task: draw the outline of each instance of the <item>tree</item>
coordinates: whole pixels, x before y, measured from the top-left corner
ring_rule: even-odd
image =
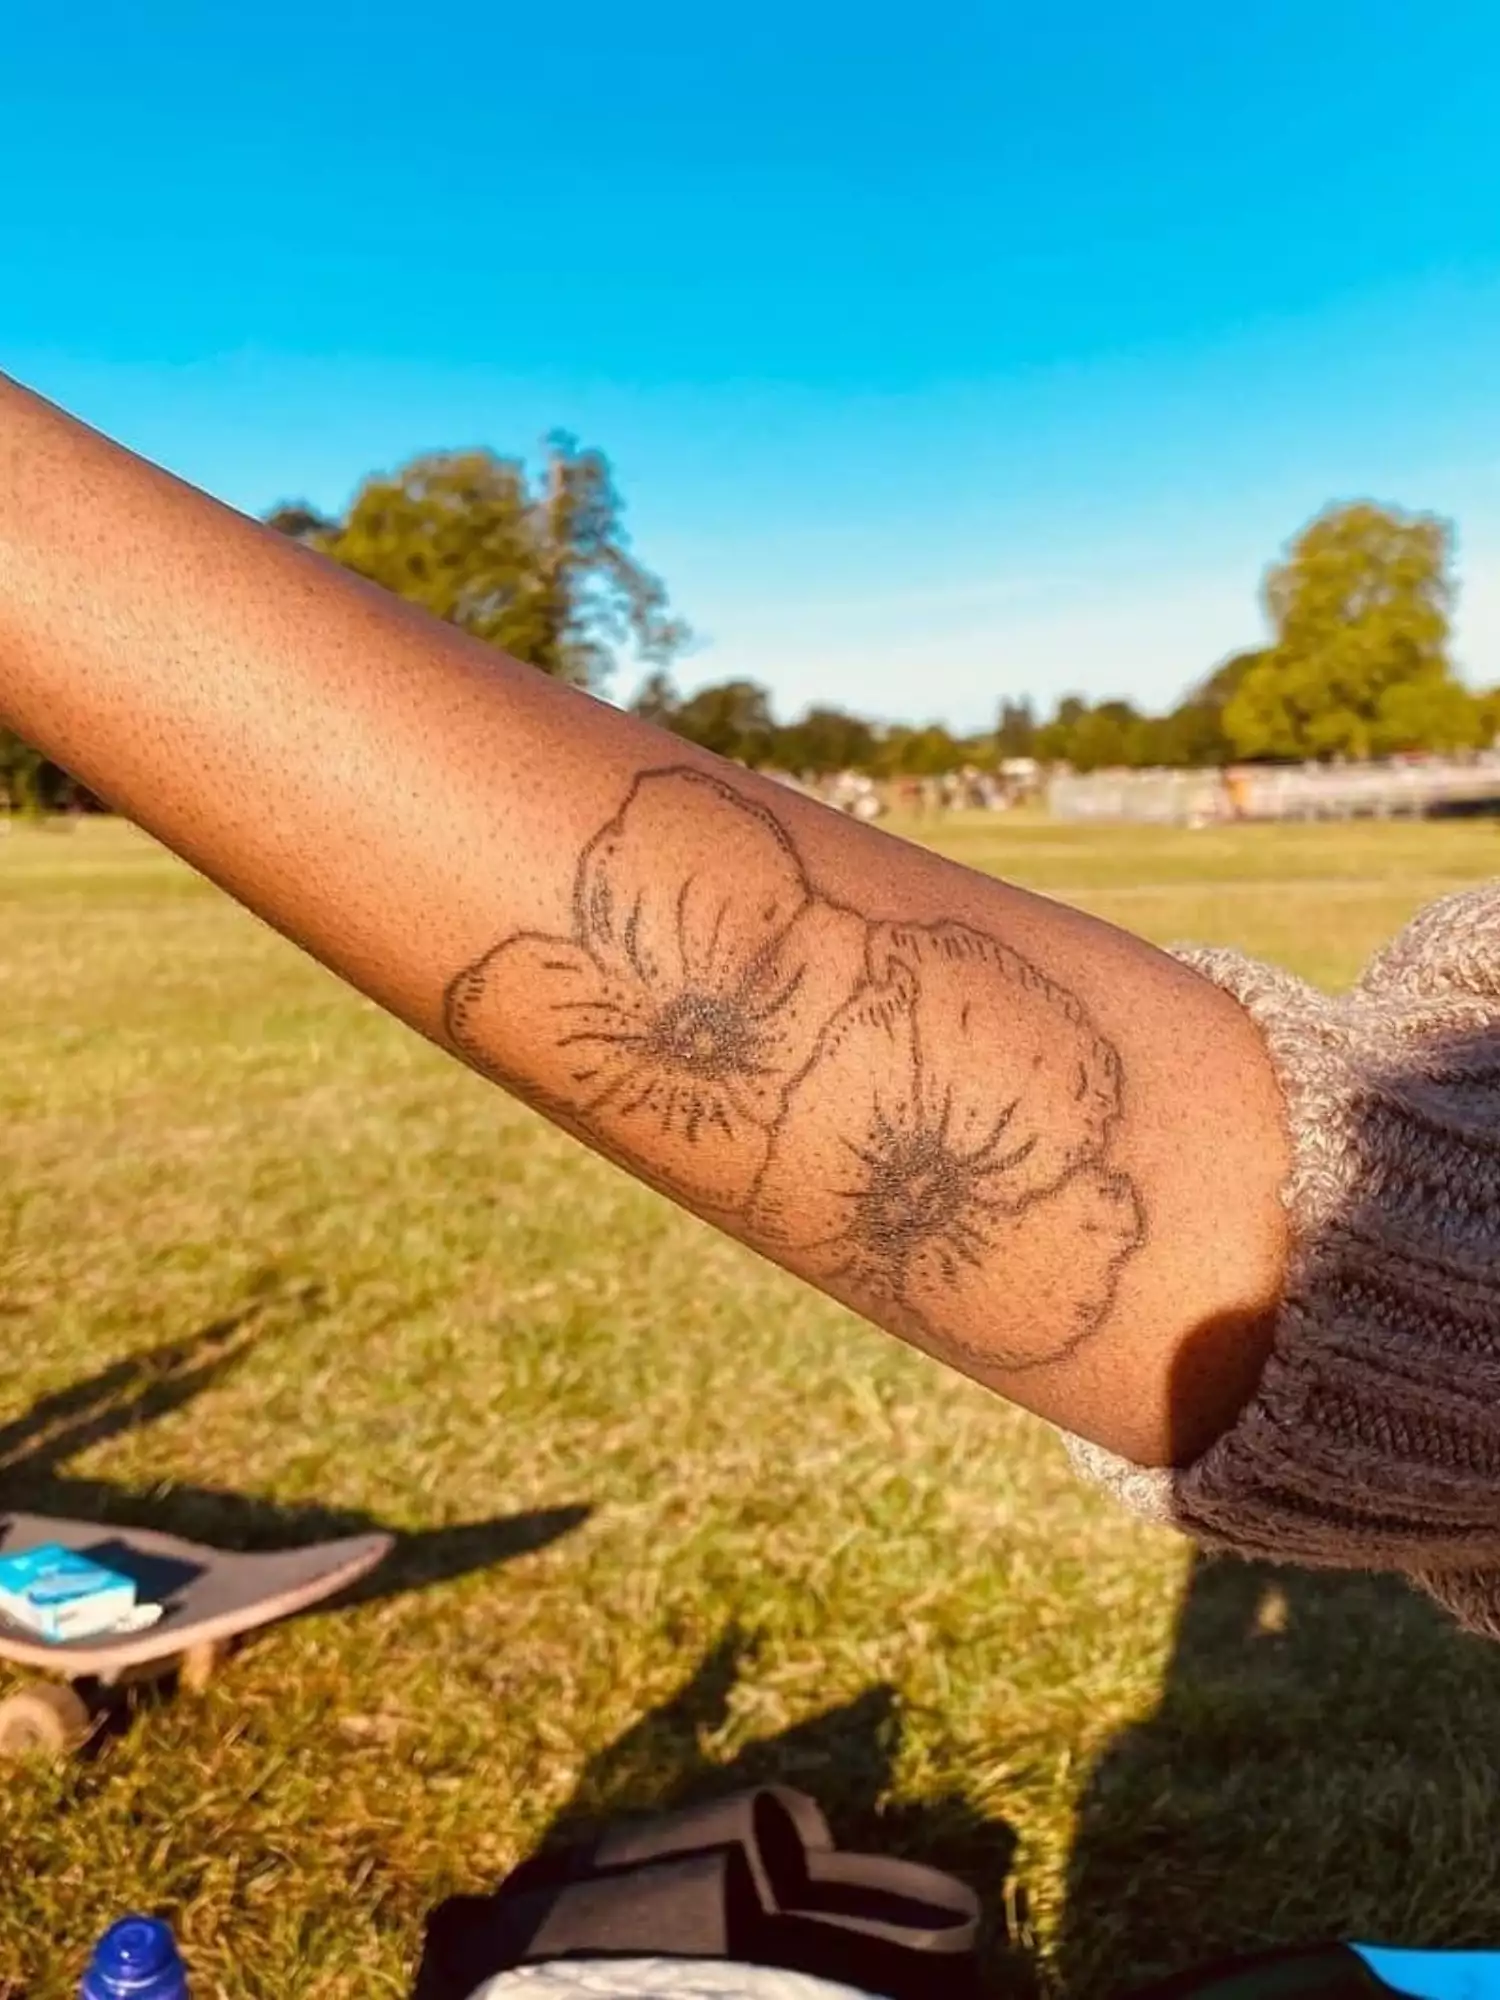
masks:
[[[1227,656],[1194,691],[1189,700],[1220,714],[1237,692],[1250,672],[1268,657],[1268,649],[1257,648],[1240,651]]]
[[[1475,698],[1476,735],[1475,740],[1478,747],[1487,749],[1493,747],[1500,739],[1500,687],[1479,693]]]
[[[1144,764],[1168,768],[1217,767],[1231,760],[1232,750],[1223,728],[1221,709],[1199,696],[1192,696],[1164,717],[1150,719],[1143,724]]]
[[[1250,665],[1224,707],[1224,727],[1239,756],[1318,758],[1340,755],[1362,758],[1414,747],[1446,747],[1473,738],[1472,702],[1453,675],[1448,656],[1451,535],[1446,523],[1361,501],[1327,511],[1308,526],[1266,578],[1264,597],[1275,635],[1273,646]],[[1465,703],[1469,709],[1467,739],[1462,726]]]
[[[1061,697],[1051,720],[1036,730],[1033,755],[1046,762],[1070,762],[1074,731],[1088,711],[1088,705],[1080,696],[1070,695]]]
[[[279,507],[268,517],[272,525],[462,629],[559,678],[593,689],[603,686],[626,642],[646,661],[666,663],[685,641],[686,629],[668,615],[665,587],[629,554],[620,501],[605,457],[560,435],[550,439],[543,474],[534,487],[523,464],[480,449],[418,457],[390,477],[373,477],[362,486],[344,520],[329,523],[304,504]]]
[[[1394,750],[1421,750],[1441,753],[1477,748],[1485,741],[1486,718],[1482,706],[1468,690],[1451,675],[1428,675],[1389,687],[1383,698],[1380,718],[1387,748]]]
[[[96,811],[101,804],[80,782],[13,731],[0,724],[0,810],[35,815],[70,810]]]
[[[820,774],[869,769],[876,753],[876,733],[867,721],[837,709],[813,707],[799,720],[777,731],[775,758],[788,772]]]
[[[666,726],[679,736],[713,752],[754,767],[770,762],[775,745],[776,727],[767,690],[749,681],[733,681],[703,688],[681,702],[665,720]]]
[[[49,774],[56,769],[48,765],[43,756],[12,730],[0,727],[0,803],[6,810],[33,813],[43,812],[48,802]]]
[[[1234,747],[1224,727],[1224,710],[1250,672],[1266,655],[1259,649],[1229,655],[1173,710],[1160,718],[1142,719],[1140,763],[1170,768],[1218,767],[1233,761]]]
[[[1035,753],[1037,727],[1033,707],[1029,697],[1017,702],[1006,700],[1002,702],[994,736],[994,754],[1001,759],[1019,759],[1032,757]]]
[[[1082,771],[1130,766],[1144,761],[1142,725],[1144,720],[1128,701],[1111,700],[1083,710],[1075,719],[1069,737],[1067,759],[1075,769]]]
[[[663,727],[669,727],[679,705],[679,696],[674,683],[663,669],[655,669],[645,678],[630,703],[630,714]]]
[[[299,501],[279,504],[265,516],[265,524],[289,538],[311,546],[318,546],[326,537],[338,533],[339,523],[315,510],[306,502]]]
[[[964,760],[962,746],[942,724],[932,723],[919,727],[896,725],[885,730],[874,747],[871,761],[875,772],[882,776],[940,776],[957,768]]]

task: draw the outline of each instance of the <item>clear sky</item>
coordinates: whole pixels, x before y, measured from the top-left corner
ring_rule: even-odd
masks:
[[[1003,694],[1120,693],[1161,704],[1259,629],[1257,578],[1289,534],[1328,500],[1367,495],[1452,516],[1460,534],[1460,656],[1476,678],[1500,681],[1500,25],[1495,0],[1253,0],[926,7],[765,0],[753,8],[411,4],[79,0],[8,12],[0,63],[0,364],[233,504],[257,511],[288,496],[337,507],[364,473],[426,448],[481,443],[519,452],[560,424],[613,457],[638,548],[703,637],[683,683],[742,673],[768,682],[785,713],[814,698],[885,714],[983,724]]]

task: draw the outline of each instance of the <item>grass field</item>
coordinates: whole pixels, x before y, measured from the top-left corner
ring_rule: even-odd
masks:
[[[132,1903],[173,1915],[192,1957],[198,1997],[402,1995],[427,1907],[450,1891],[486,1886],[553,1829],[770,1774],[815,1787],[841,1833],[969,1872],[998,1915],[1007,1876],[1029,1891],[1036,1945],[993,1957],[997,1992],[1039,1977],[1067,1994],[1095,1993],[1243,1943],[1350,1931],[1414,1942],[1500,1938],[1500,1881],[1489,1871],[1500,1815],[1500,1651],[1459,1637],[1401,1587],[1203,1563],[1074,1486],[1048,1433],[854,1321],[603,1166],[388,1021],[137,836],[110,823],[0,838],[0,1502],[144,1523],[248,1547],[379,1522],[400,1531],[399,1552],[359,1603],[267,1634],[200,1696],[148,1696],[90,1761],[5,1774],[0,1787],[0,1994],[59,2000],[102,1922]],[[1423,900],[1495,869],[1500,833],[1489,824],[1171,832],[1015,827],[968,819],[935,836],[956,857],[1076,901],[1153,937],[1236,942],[1338,983]]]

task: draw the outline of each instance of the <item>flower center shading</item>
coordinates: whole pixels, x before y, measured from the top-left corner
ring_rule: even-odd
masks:
[[[883,1133],[861,1157],[868,1176],[856,1199],[857,1233],[869,1244],[887,1254],[901,1255],[936,1235],[948,1233],[959,1223],[971,1198],[972,1168],[949,1148],[937,1133],[921,1131],[909,1134]]]
[[[676,997],[662,1009],[651,1026],[648,1052],[697,1077],[712,1079],[749,1068],[753,1063],[755,1035],[744,1009],[733,1000],[689,989]]]

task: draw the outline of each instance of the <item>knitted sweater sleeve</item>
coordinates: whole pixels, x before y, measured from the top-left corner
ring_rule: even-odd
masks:
[[[1237,998],[1261,1028],[1284,1094],[1293,1161],[1284,1197],[1290,1224],[1290,1264],[1271,1354],[1256,1394],[1230,1429],[1196,1463],[1169,1473],[1134,1467],[1078,1440],[1067,1440],[1076,1464],[1142,1515],[1174,1524],[1208,1546],[1312,1566],[1403,1570],[1471,1628],[1500,1638],[1500,882],[1449,898],[1425,910],[1371,965],[1353,993],[1330,998],[1286,974],[1226,952],[1183,952],[1184,959]]]

